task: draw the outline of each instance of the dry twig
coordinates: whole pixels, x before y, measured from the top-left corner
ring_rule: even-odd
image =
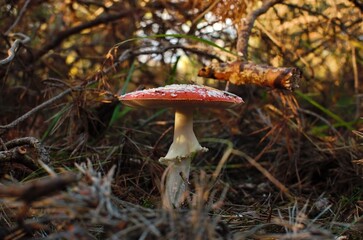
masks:
[[[14,58],[16,54],[16,52],[20,44],[24,44],[30,41],[30,38],[24,34],[22,33],[16,33],[9,35],[12,36],[20,37],[20,39],[16,39],[13,43],[8,51],[8,57],[7,57],[4,59],[0,60],[0,65],[4,65],[12,61]]]
[[[254,25],[255,20],[261,15],[265,13],[272,7],[277,4],[282,2],[284,0],[272,0],[268,1],[264,1],[266,2],[259,8],[249,13],[246,18],[243,18],[238,25],[238,31],[237,48],[237,52],[241,54],[244,61],[248,59],[248,43],[251,32]]]
[[[36,53],[35,58],[36,59],[38,59],[48,52],[49,50],[53,49],[59,45],[66,39],[72,35],[76,34],[82,31],[82,30],[90,28],[98,25],[107,23],[118,20],[121,18],[129,16],[133,14],[135,14],[135,10],[129,11],[131,10],[127,10],[125,11],[121,11],[115,14],[102,15],[92,20],[78,25],[60,32],[57,35],[53,40],[46,44]]]
[[[252,84],[257,86],[261,86],[273,88],[282,89],[293,91],[294,89],[299,87],[298,83],[301,77],[301,71],[297,68],[280,68],[264,65],[260,65],[252,63],[237,61],[230,63],[213,63],[209,66],[206,66],[200,69],[197,76],[210,78],[227,81],[233,84],[238,85]]]
[[[8,35],[11,31],[18,23],[24,14],[31,0],[26,0],[23,6],[19,12],[19,13],[16,19],[13,23],[7,30],[5,33],[5,35]]]
[[[46,101],[32,109],[23,115],[16,119],[12,122],[6,125],[4,125],[0,126],[0,135],[4,133],[5,131],[14,127],[28,118],[40,110],[46,107],[60,99],[72,92],[72,89],[68,89],[66,90],[54,97]]]
[[[16,151],[23,155],[25,154],[27,150],[23,147],[25,146],[29,146],[35,149],[37,153],[39,160],[46,163],[49,163],[50,161],[49,153],[48,152],[38,139],[33,137],[23,137],[25,138],[20,138],[9,141],[4,144],[5,149],[1,149],[4,147],[0,146],[0,154],[5,152],[1,152],[1,150],[11,149],[15,148],[20,149],[25,149],[21,151]],[[16,150],[7,150],[11,152]]]
[[[0,197],[7,197],[16,198],[21,201],[23,201],[27,204],[40,200],[40,199],[51,195],[55,193],[64,189],[71,184],[75,183],[78,179],[77,175],[73,174],[67,174],[61,175],[56,177],[50,178],[39,179],[32,182],[26,183],[22,185],[6,186],[0,186]]]

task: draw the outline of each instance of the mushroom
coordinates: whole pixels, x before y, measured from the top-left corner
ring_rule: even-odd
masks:
[[[173,84],[168,86],[149,89],[128,93],[120,96],[120,101],[124,104],[132,107],[153,108],[161,108],[166,107],[175,109],[175,120],[173,141],[165,157],[158,159],[163,164],[168,165],[168,173],[166,177],[165,192],[163,199],[164,206],[171,206],[178,207],[183,200],[183,194],[186,187],[185,182],[189,179],[190,166],[192,158],[198,152],[209,150],[200,145],[193,131],[193,110],[198,107],[223,108],[227,108],[235,106],[243,102],[242,98],[230,93],[209,87],[197,85],[183,84]]]

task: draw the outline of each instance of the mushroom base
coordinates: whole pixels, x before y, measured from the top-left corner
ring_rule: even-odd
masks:
[[[196,155],[197,153],[202,152],[207,152],[208,150],[209,149],[205,147],[201,147],[192,152],[191,151],[188,155],[180,156],[176,156],[173,158],[168,157],[163,157],[159,158],[159,161],[161,164],[169,166],[171,164],[175,164],[175,163],[187,161],[187,159],[189,159]]]
[[[190,170],[190,166],[191,158],[181,161],[169,162],[169,165],[165,174],[166,174],[165,187],[165,191],[163,197],[163,207],[168,208],[179,207],[184,200],[185,199],[184,194],[187,187],[189,174]]]
[[[166,172],[165,191],[163,199],[163,205],[166,207],[177,207],[184,201],[183,197],[189,177],[191,161],[198,152],[203,151],[207,151],[208,149],[201,146],[196,137],[193,130],[193,109],[181,109],[179,108],[175,110],[175,117],[174,136],[173,141],[166,156],[159,159],[160,162],[168,166],[168,170]]]

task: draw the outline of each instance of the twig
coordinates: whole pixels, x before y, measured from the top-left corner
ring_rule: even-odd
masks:
[[[6,151],[7,149],[8,151],[8,149],[5,144],[2,138],[0,138],[0,150],[1,148]]]
[[[298,111],[315,117],[319,119],[319,120],[323,122],[328,126],[329,126],[332,131],[336,134],[343,143],[346,140],[343,137],[335,127],[331,124],[329,120],[318,114],[314,112],[307,109],[299,108],[298,107]]]
[[[233,154],[241,157],[245,159],[275,185],[282,192],[289,198],[293,198],[293,196],[289,191],[287,187],[286,187],[270,173],[259,163],[254,159],[245,153],[241,151],[237,150],[233,148],[233,144],[229,141],[224,140],[220,139],[207,138],[202,140],[209,142],[216,142],[223,143],[227,145],[227,148],[224,153],[215,171],[214,171],[212,176],[214,180],[216,180],[221,171],[222,168],[228,159],[231,154]]]
[[[220,139],[216,140],[227,145],[227,147],[215,170],[212,175],[212,178],[215,182],[219,176],[219,175],[222,170],[222,169],[232,153],[233,149],[233,143],[230,141]],[[205,140],[213,141],[213,139],[207,139]]]
[[[26,1],[23,6],[14,22],[13,23],[8,29],[5,33],[5,35],[8,35],[11,31],[18,23],[25,12],[25,11],[31,0],[26,0]]]
[[[76,174],[64,174],[66,175],[49,178],[46,178],[33,181],[35,182],[25,183],[24,185],[10,186],[0,186],[0,197],[15,197],[23,201],[28,204],[38,200],[43,197],[53,194],[58,191],[62,190],[69,185],[78,181],[78,178]]]
[[[131,10],[126,10],[128,11],[122,11],[116,14],[103,15],[90,21],[76,26],[63,31],[59,32],[56,37],[42,48],[36,53],[34,59],[38,59],[48,52],[50,50],[61,44],[63,40],[74,34],[81,32],[82,30],[90,28],[98,25],[103,24],[120,19],[121,18],[130,15],[135,14],[135,10],[129,11]]]
[[[238,25],[238,27],[237,52],[240,53],[243,60],[247,60],[248,58],[248,43],[251,32],[254,25],[255,20],[261,15],[267,12],[270,8],[276,4],[283,2],[283,0],[270,0],[272,1],[267,1],[259,8],[249,13],[246,18],[242,19]]]
[[[105,10],[109,9],[110,8],[101,2],[98,2],[98,0],[78,0],[77,2],[81,4],[87,5],[88,6],[95,5],[95,6],[103,8]]]
[[[0,135],[4,133],[7,130],[14,127],[25,120],[29,117],[45,107],[60,99],[66,95],[72,92],[73,89],[68,89],[66,90],[54,97],[46,101],[32,109],[20,117],[16,119],[12,122],[6,125],[4,125],[0,126]]]
[[[23,39],[16,39],[13,43],[8,51],[8,57],[7,57],[4,59],[0,60],[0,65],[2,65],[6,64],[10,62],[14,59],[16,53],[15,53],[21,43],[24,44],[30,41],[30,38],[24,34],[20,33],[15,33],[10,35],[14,36],[18,36],[22,38]]]
[[[48,152],[37,138],[31,137],[23,137],[25,138],[20,138],[9,141],[5,143],[5,147],[8,149],[10,149],[18,147],[22,147],[28,145],[32,147],[36,150],[37,153],[40,161],[47,163],[51,162],[50,161],[49,153]],[[23,154],[23,156],[26,152],[26,148],[25,151]],[[2,150],[2,148],[0,145],[0,150]],[[4,152],[0,152],[0,154],[2,153]],[[35,164],[37,164],[36,161]]]
[[[156,49],[144,50],[139,49],[137,50],[132,50],[128,49],[123,52],[118,58],[114,65],[109,68],[113,68],[118,64],[131,58],[142,55],[163,54],[167,51],[177,49],[183,50],[185,52],[189,52],[204,56],[211,59],[216,59],[220,62],[222,62],[222,59],[218,56],[214,54],[210,53],[204,49],[200,49],[200,47],[197,47],[190,45],[170,44],[172,45],[160,46],[154,48]]]
[[[288,188],[285,186],[269,172],[259,163],[254,159],[249,156],[243,152],[238,150],[232,150],[232,154],[245,158],[247,161],[259,171],[277,187],[283,194],[290,199],[293,199],[293,195],[289,192]]]
[[[210,3],[208,7],[203,10],[197,17],[192,20],[192,26],[195,26],[200,20],[201,19],[206,15],[206,13],[210,12],[221,0],[215,0],[214,2]],[[191,33],[190,31],[189,33]]]
[[[9,163],[12,165],[15,163],[17,163],[33,171],[34,171],[39,168],[39,164],[33,161],[33,159],[27,156],[28,151],[26,147],[22,146],[19,146],[8,150],[0,151],[0,162],[3,166],[4,163]]]
[[[17,147],[9,150],[1,151],[0,152],[0,162],[8,161],[12,161],[14,160],[23,158],[27,151],[26,148],[22,147]]]

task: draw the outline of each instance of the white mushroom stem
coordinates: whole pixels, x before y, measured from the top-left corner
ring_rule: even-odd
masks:
[[[185,193],[189,175],[191,162],[191,156],[189,159],[185,159],[181,161],[170,162],[168,168],[164,174],[166,174],[165,187],[165,191],[163,195],[163,207],[170,209],[174,207],[179,207],[184,200],[184,193]]]
[[[175,115],[174,136],[173,141],[166,156],[161,161],[165,161],[179,159],[187,157],[192,153],[199,151],[203,149],[199,143],[194,133],[193,128],[193,109],[175,109]]]
[[[159,160],[162,163],[169,165],[168,172],[166,178],[164,205],[178,207],[183,200],[183,196],[186,187],[186,183],[189,178],[191,160],[195,154],[200,151],[207,151],[207,149],[202,147],[199,143],[193,131],[193,109],[187,109],[179,108],[175,110],[175,121],[173,142],[170,147],[167,155]]]

